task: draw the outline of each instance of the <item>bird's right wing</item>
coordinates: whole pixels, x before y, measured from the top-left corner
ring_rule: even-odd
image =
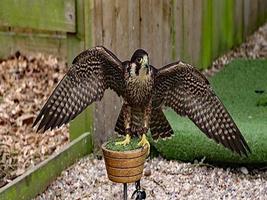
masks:
[[[57,86],[41,110],[33,125],[34,126],[40,121],[37,131],[43,128],[44,131],[55,128],[67,123],[74,118],[86,108],[90,104],[95,101],[101,100],[106,89],[109,88],[115,91],[120,97],[125,89],[125,83],[123,74],[124,70],[122,63],[114,54],[107,49],[99,46],[85,51],[80,54],[73,60],[72,65],[67,73]]]
[[[241,155],[242,153],[246,155],[250,150],[246,142],[235,123],[226,109],[212,89],[207,79],[194,67],[180,61],[168,65],[158,70],[155,77],[155,86],[153,96],[153,106],[156,107],[163,105],[170,107],[180,115],[189,117],[196,125],[201,130],[210,138],[214,139],[216,142],[220,143],[231,150]]]

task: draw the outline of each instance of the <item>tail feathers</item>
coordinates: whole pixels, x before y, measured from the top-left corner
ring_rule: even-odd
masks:
[[[164,138],[171,137],[173,133],[173,131],[163,112],[161,108],[156,108],[158,109],[153,109],[151,115],[150,129],[151,133],[153,139],[156,140],[160,138]],[[125,135],[126,134],[124,122],[123,112],[123,108],[122,108],[119,115],[115,126],[115,130],[118,134],[123,135]],[[137,128],[141,125],[138,123],[133,123],[135,122],[134,119],[132,124],[131,122],[132,129]],[[133,118],[136,118],[134,114]]]
[[[139,130],[144,127],[143,119],[144,121],[144,112],[143,114],[142,110],[138,110],[132,109],[131,116],[131,121],[130,126],[131,130],[131,134],[134,135],[139,136],[137,135],[141,134],[136,131]],[[123,135],[127,134],[126,133],[124,121],[124,118],[123,113],[125,108],[123,105],[119,115],[115,126],[115,130],[118,134]]]
[[[115,132],[116,132],[121,135],[125,135],[125,128],[124,121],[123,112],[123,108],[122,108],[118,117],[115,127]]]
[[[151,118],[150,127],[151,134],[153,139],[156,140],[160,137],[163,138],[171,137],[173,133],[173,131],[161,108],[157,108],[152,110]]]

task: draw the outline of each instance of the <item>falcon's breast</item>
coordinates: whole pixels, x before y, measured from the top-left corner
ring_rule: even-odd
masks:
[[[151,74],[146,74],[148,75],[141,75],[132,77],[130,76],[126,78],[126,101],[130,104],[138,106],[143,106],[147,105],[150,99],[151,99],[152,91],[154,83],[153,76],[152,78]]]

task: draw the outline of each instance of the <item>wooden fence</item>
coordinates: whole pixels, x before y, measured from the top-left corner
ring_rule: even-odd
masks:
[[[260,25],[267,21],[267,0],[127,0],[41,0],[37,1],[29,0],[1,0],[0,5],[0,59],[19,50],[25,53],[34,52],[50,53],[65,58],[70,62],[81,51],[94,45],[103,45],[112,50],[122,60],[129,59],[134,50],[141,47],[147,50],[150,56],[151,64],[158,67],[179,59],[195,65],[201,69],[207,68],[211,63],[213,59],[234,46],[239,44]],[[114,126],[120,107],[121,100],[108,90],[102,102],[97,103],[81,114],[71,125],[71,139],[77,138],[80,134],[92,129],[92,123],[94,128],[94,145],[99,146],[113,131]]]

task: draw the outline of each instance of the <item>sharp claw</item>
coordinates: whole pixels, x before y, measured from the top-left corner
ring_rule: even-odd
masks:
[[[144,147],[146,144],[148,147],[148,151],[147,155],[149,155],[150,151],[150,144],[147,139],[145,134],[143,134],[141,140],[138,144],[140,146]]]
[[[129,134],[126,134],[125,140],[116,142],[115,145],[121,145],[125,146],[129,144],[131,139],[131,138]]]

